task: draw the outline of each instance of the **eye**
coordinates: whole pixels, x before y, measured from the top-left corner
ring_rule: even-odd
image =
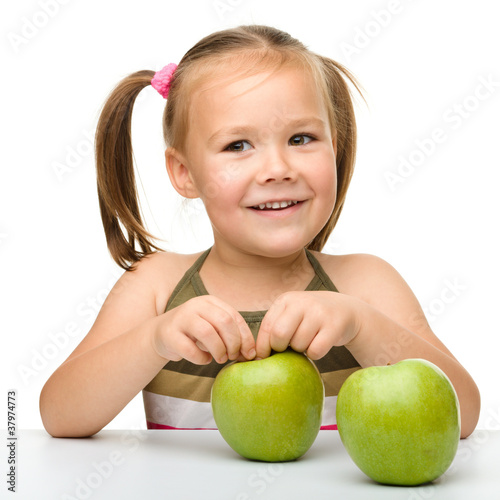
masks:
[[[307,144],[314,140],[314,138],[308,135],[303,134],[299,134],[294,136],[289,140],[289,144],[293,146],[299,146]]]
[[[238,141],[232,143],[225,148],[225,151],[236,152],[243,152],[248,150],[251,146],[248,141]]]

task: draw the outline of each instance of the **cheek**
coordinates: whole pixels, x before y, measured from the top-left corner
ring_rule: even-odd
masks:
[[[318,175],[317,184],[317,188],[322,197],[326,203],[334,205],[336,200],[337,184],[337,176],[336,167],[333,159],[333,164],[330,162],[326,163],[323,168],[321,174],[323,175]]]
[[[229,166],[221,169],[215,169],[206,173],[202,178],[198,180],[203,189],[202,193],[202,197],[207,209],[216,210],[226,210],[230,207],[238,205],[244,191],[244,183]]]
[[[209,203],[214,199],[221,195],[225,186],[224,178],[223,177],[214,166],[210,160],[198,154],[191,156],[190,166],[189,170],[191,175],[192,180],[198,192],[200,197],[205,204]]]

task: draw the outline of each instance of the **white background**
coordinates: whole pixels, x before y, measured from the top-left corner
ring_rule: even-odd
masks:
[[[177,62],[196,41],[210,32],[244,23],[271,24],[291,33],[315,51],[344,63],[356,74],[365,89],[368,106],[358,101],[359,149],[356,170],[342,217],[324,251],[336,253],[368,252],[386,259],[404,276],[423,305],[436,333],[471,373],[481,390],[483,403],[480,426],[500,428],[500,410],[498,353],[500,288],[498,227],[500,171],[500,81],[498,11],[495,0],[454,1],[450,0],[304,1],[219,0],[166,2],[161,0],[127,1],[25,0],[2,7],[0,47],[3,77],[0,84],[2,156],[0,189],[1,329],[2,399],[10,388],[18,390],[18,423],[20,428],[41,428],[37,397],[45,381],[85,335],[108,291],[120,273],[108,255],[99,215],[91,141],[101,106],[110,89],[126,74],[142,69],[157,70],[169,62]],[[152,88],[143,90],[135,108],[133,138],[139,173],[145,194],[144,208],[151,231],[165,240],[163,248],[181,252],[201,251],[211,244],[209,225],[198,203],[184,207],[169,185],[163,162],[161,119],[164,102]],[[109,429],[145,427],[140,395],[109,425]],[[386,174],[404,175],[392,190]],[[404,158],[414,166],[397,172]]]

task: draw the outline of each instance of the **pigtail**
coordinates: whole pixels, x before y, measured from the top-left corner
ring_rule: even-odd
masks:
[[[327,85],[329,98],[333,106],[334,113],[333,120],[337,134],[337,198],[333,212],[328,222],[320,232],[308,245],[308,249],[321,251],[337,222],[343,207],[354,168],[356,154],[357,136],[357,130],[352,95],[348,82],[363,96],[360,86],[353,75],[342,65],[326,57],[318,56]]]
[[[125,270],[132,269],[134,264],[144,256],[160,249],[153,243],[154,237],[144,228],[139,205],[135,176],[131,135],[132,110],[136,97],[143,88],[149,85],[155,73],[151,71],[139,71],[124,78],[110,94],[103,107],[96,130],[95,149],[99,206],[108,248],[114,260]]]

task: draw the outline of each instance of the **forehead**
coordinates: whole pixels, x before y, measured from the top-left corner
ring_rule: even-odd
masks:
[[[267,128],[279,122],[281,126],[309,118],[328,121],[328,112],[311,72],[299,67],[290,66],[261,72],[242,73],[238,75],[215,74],[192,94],[189,131],[207,134],[224,127],[242,128],[254,126]]]

